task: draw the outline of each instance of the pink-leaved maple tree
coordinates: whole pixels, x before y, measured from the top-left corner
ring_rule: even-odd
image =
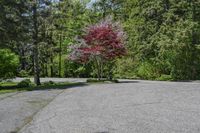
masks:
[[[93,61],[95,66],[96,69],[97,67],[97,73],[98,79],[102,78],[103,68],[105,63],[111,61],[115,60],[115,59],[123,56],[126,54],[125,41],[125,34],[122,27],[119,22],[114,22],[110,19],[107,18],[106,20],[102,21],[101,22],[94,25],[89,26],[84,29],[84,34],[78,39],[78,43],[73,45],[70,47],[71,51],[69,56],[70,60],[81,63],[87,63],[91,61]]]

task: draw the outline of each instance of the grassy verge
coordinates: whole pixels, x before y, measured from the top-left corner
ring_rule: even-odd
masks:
[[[16,89],[12,89],[14,90],[0,90],[0,96],[2,94],[9,93],[18,92],[18,90]]]
[[[0,83],[0,94],[10,93],[14,92],[27,91],[42,90],[57,89],[66,89],[70,87],[81,86],[86,84],[83,83],[72,83],[68,82],[56,83],[43,83],[39,86],[32,85],[29,87],[25,87],[19,88],[17,85],[17,83],[7,82],[3,83]]]

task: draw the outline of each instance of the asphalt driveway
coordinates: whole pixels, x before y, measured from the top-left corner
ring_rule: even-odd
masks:
[[[34,116],[32,121],[21,129],[19,133],[200,133],[200,83],[166,82],[144,81],[129,81],[127,82],[112,84],[97,84],[69,89],[64,91]]]
[[[35,114],[50,103],[53,99],[61,93],[63,92],[63,90],[59,90],[55,89],[56,90],[41,90],[26,92],[19,92],[15,93],[1,94],[0,97],[0,133],[16,133],[27,124],[31,121]]]

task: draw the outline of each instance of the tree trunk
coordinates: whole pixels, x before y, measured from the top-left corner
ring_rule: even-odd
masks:
[[[48,66],[46,62],[45,67],[45,76],[48,77]]]
[[[113,78],[113,68],[115,64],[115,62],[113,61],[109,62],[108,63],[108,80],[112,80]]]
[[[95,66],[97,70],[97,76],[98,80],[101,80],[101,72],[100,68],[101,70],[100,65],[98,60],[95,56],[94,58],[95,62],[96,66]]]
[[[102,59],[99,60],[100,68],[100,76],[102,80],[103,77],[103,64],[104,66]]]
[[[53,57],[51,55],[50,60],[50,65],[51,63],[50,68],[50,76],[53,77],[54,76],[53,65]]]
[[[34,46],[33,51],[34,56],[33,54],[34,58],[34,82],[36,85],[40,85],[41,84],[40,81],[40,77],[39,62],[38,47],[38,29],[37,14],[37,1],[35,0],[33,7],[33,23],[34,27],[33,38],[33,42]]]
[[[61,77],[61,64],[62,50],[62,33],[60,36],[60,42],[59,46],[60,44],[59,48],[60,46],[59,57],[59,77]]]
[[[191,63],[189,67],[193,68],[192,69],[192,71],[191,76],[192,80],[196,79],[196,75],[197,71],[195,65],[196,50],[195,45],[197,44],[197,40],[196,39],[198,38],[196,34],[194,29],[195,29],[197,28],[193,27],[192,34],[192,46],[191,55],[192,57],[190,58],[194,59],[192,61],[190,60]],[[190,1],[192,2],[192,16],[193,22],[198,22],[197,18],[196,20],[197,16],[196,13],[196,9],[195,2],[194,1]]]
[[[25,69],[26,62],[24,57],[25,57],[24,47],[23,49],[22,47],[21,52],[19,57],[20,59],[20,63],[21,65],[20,70],[25,70],[26,68]]]

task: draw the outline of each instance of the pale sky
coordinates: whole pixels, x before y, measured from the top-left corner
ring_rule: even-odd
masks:
[[[90,4],[91,3],[92,3],[96,1],[97,0],[91,0]]]
[[[93,3],[97,0],[91,0],[88,4],[87,6],[88,8],[91,7],[92,3]]]

